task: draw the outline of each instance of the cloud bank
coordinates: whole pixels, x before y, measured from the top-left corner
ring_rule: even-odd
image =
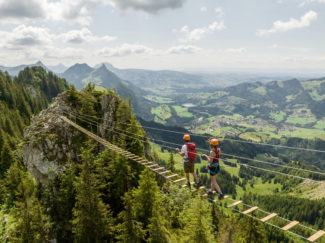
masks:
[[[259,36],[263,36],[281,32],[286,32],[291,30],[303,28],[308,27],[315,21],[317,20],[317,13],[313,11],[309,11],[303,15],[299,20],[292,18],[288,21],[284,22],[279,20],[274,22],[272,28],[270,29],[262,29],[257,31],[256,34]]]

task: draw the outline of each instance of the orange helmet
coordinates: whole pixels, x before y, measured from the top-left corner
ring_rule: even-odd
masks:
[[[188,141],[190,140],[190,135],[188,134],[184,134],[183,139],[183,140]]]
[[[211,139],[210,141],[210,145],[214,146],[218,146],[219,142],[218,143],[218,139],[214,138],[216,139]]]

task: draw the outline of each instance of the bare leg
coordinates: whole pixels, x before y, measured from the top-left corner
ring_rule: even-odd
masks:
[[[213,175],[212,177],[211,175],[211,189],[212,191],[214,187],[220,195],[221,191],[221,190],[219,186],[216,181],[216,179],[217,175]]]
[[[186,173],[186,176],[187,182],[190,182],[189,173]]]
[[[196,183],[199,183],[199,179],[196,173],[194,171],[192,174],[195,179]]]
[[[210,174],[211,185],[210,183],[210,190],[213,191],[214,189],[213,182],[213,178]]]

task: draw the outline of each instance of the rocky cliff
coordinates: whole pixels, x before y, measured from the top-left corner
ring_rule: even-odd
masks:
[[[86,140],[85,135],[81,133],[62,120],[59,116],[64,115],[74,121],[73,114],[78,114],[78,109],[68,102],[68,93],[64,92],[59,95],[53,101],[49,108],[39,113],[33,120],[31,125],[24,131],[24,142],[22,152],[23,161],[27,168],[33,175],[37,181],[43,184],[47,184],[49,179],[53,178],[65,168],[67,160],[79,161],[78,155],[80,151],[81,143]],[[106,94],[100,98],[100,103],[102,118],[99,131],[99,135],[108,139],[113,135],[107,130],[115,126],[115,113],[118,108],[119,98],[115,95]]]

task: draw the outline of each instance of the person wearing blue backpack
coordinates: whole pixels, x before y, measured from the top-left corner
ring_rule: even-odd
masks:
[[[211,140],[209,136],[208,138],[210,145],[210,152],[209,156],[205,154],[202,154],[202,157],[206,157],[209,163],[208,162],[208,167],[211,179],[211,187],[208,192],[208,195],[212,195],[215,188],[218,193],[219,193],[219,200],[223,199],[225,197],[224,196],[219,186],[216,181],[216,179],[217,175],[220,170],[219,159],[221,155],[221,150],[222,149],[218,148],[219,142],[217,138],[212,139]]]
[[[185,143],[180,150],[177,147],[175,151],[183,157],[184,170],[186,175],[187,183],[187,187],[191,188],[190,178],[189,173],[191,173],[195,179],[196,183],[196,187],[199,188],[201,185],[200,181],[197,175],[194,171],[194,165],[196,158],[197,151],[196,150],[195,143],[191,142],[190,144],[190,135],[186,133],[183,137],[183,139]]]

